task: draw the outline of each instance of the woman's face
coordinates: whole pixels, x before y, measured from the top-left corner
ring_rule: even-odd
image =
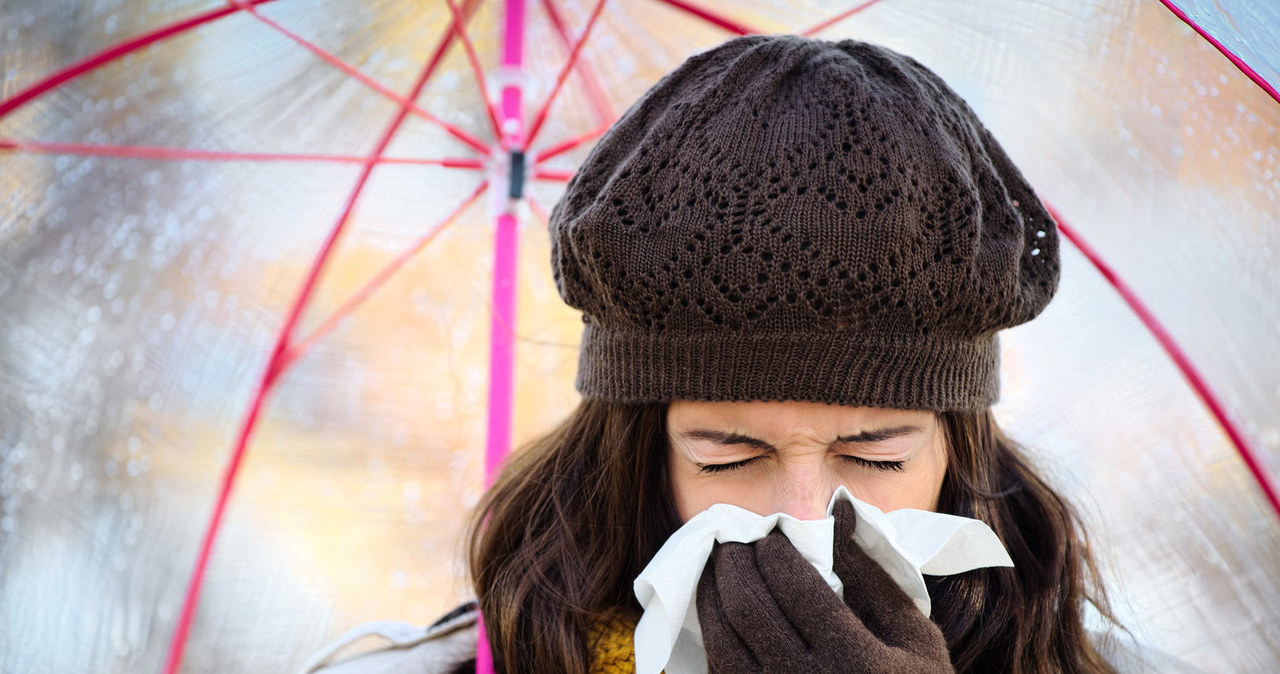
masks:
[[[862,407],[791,401],[709,402],[701,401],[673,401],[667,412],[670,474],[677,507],[683,522],[716,503],[730,503],[764,516],[782,511],[800,519],[822,519],[834,489],[843,484],[855,497],[887,511],[903,508],[935,510],[947,464],[946,437],[934,412]]]

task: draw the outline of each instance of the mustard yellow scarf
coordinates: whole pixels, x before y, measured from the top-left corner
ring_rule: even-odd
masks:
[[[620,618],[592,626],[589,633],[589,642],[592,654],[590,668],[591,674],[635,674],[635,662],[633,637],[636,621],[624,618]]]

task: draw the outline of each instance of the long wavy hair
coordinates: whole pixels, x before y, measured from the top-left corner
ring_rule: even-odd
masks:
[[[667,403],[629,404],[584,400],[560,425],[515,452],[491,489],[486,492],[470,523],[468,562],[497,670],[508,674],[550,671],[587,674],[590,660],[590,627],[639,617],[640,607],[632,592],[632,582],[680,524],[668,476]],[[1000,430],[989,409],[976,413],[937,413],[947,437],[949,460],[937,511],[979,519],[990,525],[1007,547],[1015,567],[980,569],[952,576],[925,577],[933,602],[933,619],[945,634],[956,672],[1063,673],[1114,672],[1092,646],[1083,621],[1087,603],[1103,616],[1114,621],[1085,533],[1075,509],[1035,473],[1019,446]]]

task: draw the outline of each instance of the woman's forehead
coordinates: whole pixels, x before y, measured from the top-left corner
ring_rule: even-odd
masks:
[[[678,400],[672,402],[668,412],[668,421],[671,426],[681,429],[709,426],[723,430],[728,426],[739,432],[750,429],[762,434],[787,434],[804,427],[816,430],[838,428],[840,433],[894,425],[915,425],[927,427],[934,415],[931,411],[852,406],[803,401],[698,401]]]

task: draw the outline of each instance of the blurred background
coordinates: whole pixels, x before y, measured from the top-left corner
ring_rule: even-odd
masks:
[[[299,335],[313,334],[356,290],[455,211],[492,173],[495,158],[418,112],[393,125],[401,105],[369,84],[406,96],[449,32],[451,8],[439,0],[261,0],[253,7],[211,0],[0,0],[0,672],[160,672],[232,448],[290,306],[382,134],[392,132],[301,321]],[[799,33],[849,11],[814,37],[867,39],[911,55],[935,70],[977,110],[1046,202],[1132,288],[1205,380],[1272,482],[1280,473],[1280,102],[1157,0],[888,0],[866,3],[740,1],[689,3],[619,0],[605,4],[531,149],[539,152],[599,129],[687,57],[745,31]],[[482,491],[496,197],[485,193],[281,376],[260,414],[216,541],[185,656],[183,672],[291,672],[321,644],[363,621],[392,618],[425,625],[470,595],[460,558],[462,524]],[[1210,671],[1269,672],[1280,662],[1280,517],[1205,402],[1096,266],[1064,240],[1060,294],[1039,319],[1004,333],[1000,420],[1084,513],[1120,615],[1142,640]],[[551,278],[544,217],[591,146],[591,138],[541,163],[520,204],[514,444],[549,430],[573,407],[580,316],[561,302]],[[1280,85],[1280,4],[1199,0],[1173,3],[1274,88]],[[524,51],[525,119],[536,116],[597,4],[579,0],[528,2]],[[495,137],[463,42],[451,40],[416,103],[418,108],[491,147]],[[503,3],[465,2],[466,30],[496,101]],[[20,100],[52,76],[159,31],[164,36]]]

